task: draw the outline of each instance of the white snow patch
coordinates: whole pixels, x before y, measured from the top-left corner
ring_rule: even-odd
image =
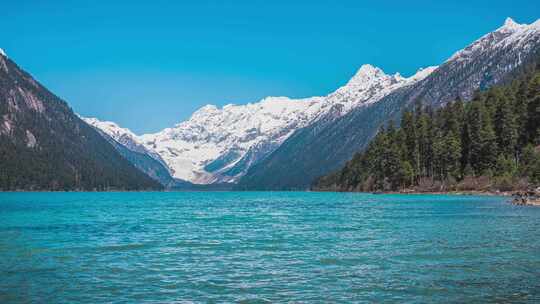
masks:
[[[431,66],[424,68],[420,68],[415,74],[410,77],[409,77],[406,79],[410,82],[415,82],[423,80],[425,78],[435,71],[438,67],[439,66]]]
[[[29,148],[33,148],[37,146],[37,142],[36,138],[32,133],[31,131],[27,130],[26,131],[27,142],[26,146]]]
[[[519,24],[514,21],[511,17],[507,17],[504,22],[503,26],[496,30],[499,31],[504,29],[511,30],[518,30],[523,27],[527,25],[525,24]]]

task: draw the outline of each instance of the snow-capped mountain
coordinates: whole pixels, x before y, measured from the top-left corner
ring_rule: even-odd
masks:
[[[189,120],[155,134],[144,135],[139,138],[146,147],[157,152],[168,165],[174,177],[200,184],[231,182],[236,182],[248,169],[274,150],[297,129],[305,127],[335,106],[339,106],[342,115],[356,107],[374,102],[395,89],[415,82],[429,74],[434,68],[422,69],[419,74],[406,78],[397,75],[387,75],[381,69],[368,65],[363,65],[347,84],[328,96],[294,100],[286,97],[269,97],[258,102],[245,105],[227,105],[220,109],[209,104],[195,112]]]
[[[189,120],[155,134],[144,135],[140,138],[146,146],[160,154],[168,165],[174,177],[195,183],[204,184],[219,182],[233,182],[243,170],[232,170],[237,165],[243,161],[247,167],[258,158],[249,159],[245,158],[248,153],[261,155],[277,146],[293,131],[298,128],[306,125],[319,113],[321,106],[320,98],[313,98],[302,100],[294,100],[284,97],[269,97],[257,103],[242,105],[227,105],[220,109],[209,104],[195,112]]]
[[[198,184],[223,183],[235,182],[246,173],[249,168],[272,152],[297,129],[305,127],[332,109],[339,109],[339,115],[343,115],[355,107],[371,104],[396,89],[416,82],[430,74],[436,67],[422,69],[411,77],[405,78],[398,74],[388,75],[378,68],[368,65],[363,65],[347,84],[325,97],[316,97],[301,99],[292,99],[285,97],[268,97],[258,102],[241,105],[230,104],[221,108],[211,105],[203,107],[197,111],[187,120],[157,133],[138,136],[112,122],[104,122],[94,118],[83,118],[86,122],[102,131],[132,151],[148,154],[165,163],[175,178]]]
[[[343,114],[360,105],[368,105],[376,101],[398,88],[412,84],[426,77],[438,67],[434,66],[421,69],[414,75],[408,78],[404,78],[398,73],[391,75],[387,75],[381,69],[365,63],[349,81],[347,84],[326,97],[326,105],[332,105],[339,104],[343,105]]]
[[[458,51],[452,56],[442,65],[437,74],[441,78],[445,78],[454,71],[461,71],[459,77],[463,77],[472,76],[467,83],[462,83],[460,89],[464,93],[460,95],[462,99],[469,100],[475,92],[465,88],[475,86],[480,89],[484,89],[502,81],[509,76],[508,73],[520,68],[528,60],[537,55],[538,49],[540,42],[540,19],[531,24],[519,24],[510,18],[507,18],[502,26],[495,30],[483,36],[468,46],[463,49]],[[439,87],[433,91],[433,94],[439,94],[440,96],[434,96],[435,105],[437,100],[444,102],[440,97],[442,93],[449,90],[451,86],[455,86],[456,81],[452,82],[448,82],[446,87]]]
[[[534,39],[530,39],[537,35],[540,28],[540,19],[530,25],[526,24],[518,24],[511,18],[507,18],[502,26],[494,31],[483,36],[465,48],[456,52],[456,53],[447,60],[447,62],[456,61],[458,62],[470,60],[481,53],[490,52],[497,48],[503,48],[517,42],[519,47],[521,43],[534,44]],[[518,48],[524,51],[528,51],[527,47],[523,48]]]
[[[153,154],[157,157],[160,156],[156,153],[146,148],[141,142],[137,135],[136,135],[131,131],[129,129],[120,127],[119,125],[113,122],[107,121],[101,121],[96,118],[89,118],[78,116],[90,125],[100,130],[127,148],[135,152],[147,154]]]

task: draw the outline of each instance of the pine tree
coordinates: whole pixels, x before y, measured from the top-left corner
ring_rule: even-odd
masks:
[[[485,115],[485,111],[484,106],[482,102],[478,100],[473,100],[470,104],[469,108],[469,112],[467,116],[467,130],[468,132],[467,137],[469,142],[468,149],[468,163],[472,168],[475,174],[479,174],[481,170],[481,162],[483,145],[482,134],[482,127],[483,115]]]
[[[420,111],[416,112],[417,117],[416,121],[418,150],[419,150],[419,175],[424,176],[431,175],[432,148],[432,137],[430,133],[430,116],[422,110],[418,110]]]
[[[450,177],[456,180],[461,178],[461,154],[462,148],[460,139],[457,134],[452,131],[445,136],[444,144],[445,150],[445,155],[446,173],[445,178]]]
[[[487,114],[483,114],[484,119],[480,134],[481,138],[481,153],[479,161],[479,168],[481,174],[486,174],[486,172],[489,172],[495,163],[497,158],[498,152],[497,140],[492,121]]]
[[[517,144],[519,150],[526,146],[529,139],[529,133],[527,130],[529,122],[528,105],[528,84],[526,81],[522,81],[514,85],[517,87],[515,97],[514,112],[516,116],[516,121],[518,136]]]
[[[528,144],[523,150],[520,166],[520,171],[522,175],[528,178],[530,183],[536,184],[540,184],[540,151],[537,151],[532,144]]]
[[[507,157],[515,157],[517,147],[518,135],[518,129],[515,118],[515,115],[510,103],[507,98],[500,98],[498,104],[496,105],[495,120],[495,128],[498,146],[499,150]]]
[[[415,124],[415,118],[414,114],[409,111],[405,111],[403,114],[401,124],[401,129],[403,130],[406,152],[405,160],[411,165],[413,171],[413,175],[418,175],[420,171],[420,156],[418,144],[418,139],[417,132]]]

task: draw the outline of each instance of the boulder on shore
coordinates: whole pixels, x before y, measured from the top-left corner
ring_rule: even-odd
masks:
[[[514,193],[513,196],[512,204],[517,205],[531,205],[540,206],[540,188],[537,188],[537,189],[525,191],[519,191]]]

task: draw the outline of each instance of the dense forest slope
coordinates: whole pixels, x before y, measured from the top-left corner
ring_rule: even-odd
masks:
[[[50,92],[20,68],[4,54],[0,54],[0,190],[129,190],[162,189],[161,185],[134,167],[116,151],[117,150],[95,130],[76,116],[66,103]]]
[[[418,102],[435,107],[439,107],[459,97],[465,101],[469,101],[477,90],[483,90],[506,81],[522,73],[525,66],[537,60],[540,49],[540,21],[527,25],[516,24],[509,18],[503,26],[479,39],[456,53],[424,79],[410,86],[399,88],[371,105],[359,107],[343,116],[338,115],[339,109],[329,111],[327,115],[309,126],[297,131],[291,136],[273,153],[250,169],[240,181],[237,188],[253,190],[308,189],[315,179],[341,167],[357,152],[365,148],[381,126],[392,120],[398,121],[403,110],[408,109]]]
[[[538,65],[533,71],[505,86],[495,87],[475,95],[469,104],[458,100],[434,110],[431,105],[423,106],[419,103],[413,111],[405,111],[401,118],[401,127],[397,130],[391,122],[386,128],[382,128],[364,152],[356,154],[341,170],[320,179],[314,185],[314,190],[353,191],[396,191],[405,189],[418,191],[509,190],[522,190],[540,185],[540,70]]]

